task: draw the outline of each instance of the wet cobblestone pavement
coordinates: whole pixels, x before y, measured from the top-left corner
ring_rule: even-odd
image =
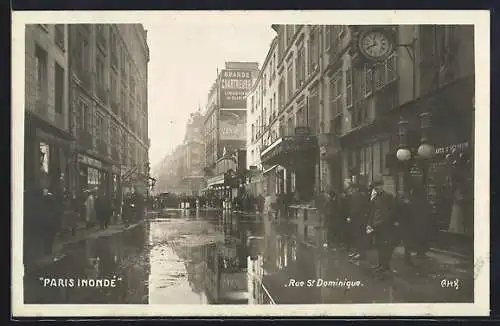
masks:
[[[87,238],[65,246],[58,260],[27,271],[24,278],[24,303],[66,304],[304,304],[327,303],[387,303],[410,302],[473,302],[473,262],[447,257],[430,256],[415,268],[407,267],[400,263],[400,252],[394,255],[394,272],[382,279],[377,278],[371,268],[374,263],[373,253],[369,253],[367,261],[352,262],[341,248],[317,248],[307,243],[284,226],[278,226],[262,216],[212,211],[189,212],[174,210],[157,213],[154,218],[125,231],[105,236]],[[442,286],[442,280],[459,281],[459,288]]]

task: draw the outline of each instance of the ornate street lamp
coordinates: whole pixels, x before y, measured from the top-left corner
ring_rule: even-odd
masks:
[[[398,160],[403,162],[408,161],[410,160],[412,155],[407,143],[407,131],[408,121],[401,117],[399,123],[398,122],[399,130],[398,134],[399,138],[399,147],[396,153],[397,158]]]
[[[421,143],[417,151],[418,156],[423,159],[431,159],[435,154],[435,147],[430,143],[429,138],[429,133],[431,126],[431,116],[432,116],[430,112],[425,112],[420,114],[421,124]]]

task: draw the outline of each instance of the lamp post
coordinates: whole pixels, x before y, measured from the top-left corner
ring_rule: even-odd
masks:
[[[399,128],[399,145],[396,156],[399,161],[403,163],[403,168],[399,176],[404,179],[400,186],[400,194],[406,194],[405,182],[408,171],[408,163],[414,159],[427,160],[431,159],[435,154],[435,148],[430,139],[430,130],[432,127],[431,118],[432,116],[430,112],[424,112],[419,115],[420,121],[420,130],[421,134],[420,143],[416,153],[412,153],[407,143],[408,123],[402,116],[398,124]],[[426,184],[426,171],[422,171],[422,181],[424,187]],[[425,167],[421,168],[425,170]]]
[[[400,116],[400,120],[398,124],[398,128],[399,144],[398,149],[396,153],[396,156],[399,161],[403,163],[403,168],[398,174],[401,181],[403,182],[399,182],[400,188],[399,186],[399,191],[400,195],[406,195],[406,189],[405,184],[406,182],[407,164],[411,159],[411,152],[408,146],[407,141],[407,131],[408,121],[401,117]]]

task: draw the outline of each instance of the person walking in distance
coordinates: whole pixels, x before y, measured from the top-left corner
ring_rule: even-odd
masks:
[[[87,192],[87,197],[85,203],[85,217],[87,228],[91,227],[94,223],[96,214],[95,213],[95,197],[92,190],[89,189]]]
[[[104,190],[101,189],[96,200],[95,204],[96,216],[99,222],[100,228],[105,230],[108,226],[109,222],[112,212],[111,204],[111,200],[107,195]]]
[[[394,197],[383,190],[383,183],[380,181],[375,181],[372,185],[372,191],[370,201],[370,213],[367,225],[367,233],[374,232],[375,243],[378,253],[378,265],[375,271],[382,272],[386,272],[390,270],[390,263],[392,258],[393,248],[394,216]]]

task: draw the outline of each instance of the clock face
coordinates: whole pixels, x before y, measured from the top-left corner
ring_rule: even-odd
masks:
[[[391,53],[392,49],[392,44],[388,37],[384,33],[377,31],[371,31],[373,32],[368,32],[363,35],[360,40],[360,48],[363,53],[367,56],[374,59],[382,59],[386,57]]]

